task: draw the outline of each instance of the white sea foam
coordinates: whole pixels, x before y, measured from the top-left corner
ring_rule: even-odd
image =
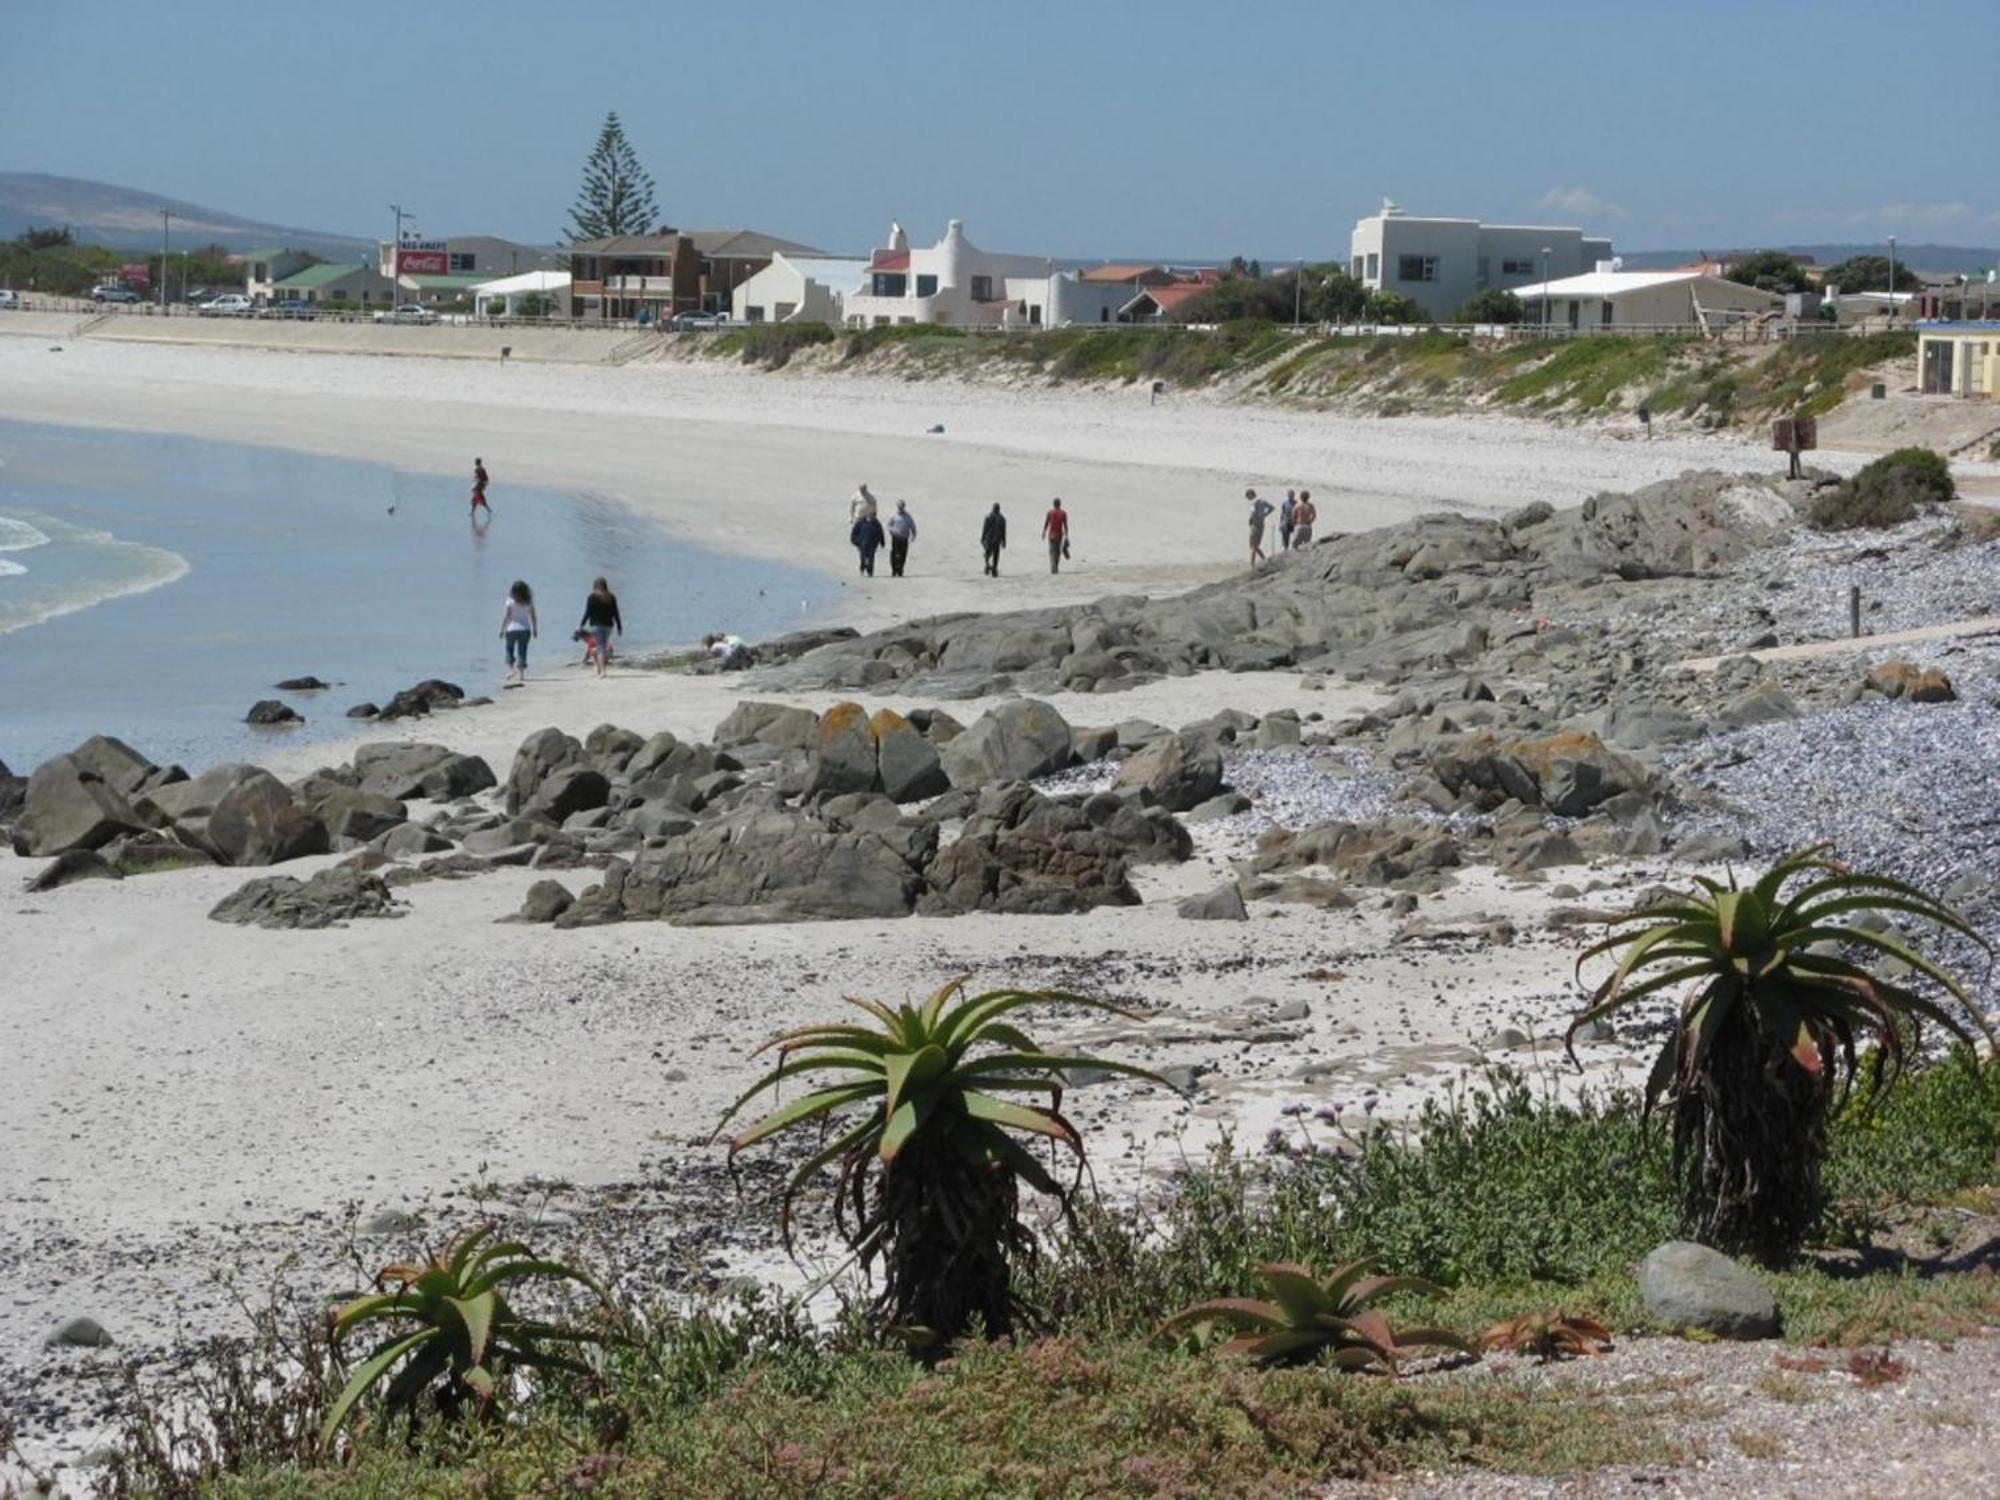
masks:
[[[18,576],[26,573],[27,569],[19,564],[0,557],[0,577],[9,576]]]
[[[49,544],[50,537],[37,527],[24,520],[0,515],[0,552],[8,552],[28,550]]]

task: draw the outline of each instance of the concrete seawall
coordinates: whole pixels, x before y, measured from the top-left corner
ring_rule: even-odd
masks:
[[[503,349],[511,350],[510,358],[530,362],[589,364],[605,362],[637,336],[630,328],[506,327],[449,324],[396,326],[374,323],[151,316],[140,313],[0,312],[0,335],[279,349],[289,351],[498,360]]]

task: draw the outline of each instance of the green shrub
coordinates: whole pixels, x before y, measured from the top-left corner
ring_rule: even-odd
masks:
[[[1368,296],[1362,310],[1363,321],[1382,324],[1414,324],[1432,322],[1428,313],[1415,301],[1401,294],[1379,290]]]
[[[912,323],[871,327],[850,332],[847,336],[842,358],[846,362],[856,361],[885,346],[923,341],[965,339],[967,330],[948,324]]]
[[[1524,318],[1524,309],[1516,294],[1504,288],[1489,288],[1474,295],[1453,315],[1452,322],[1464,324],[1519,324]]]
[[[1868,464],[1851,479],[1816,498],[1808,513],[1808,523],[1816,529],[1832,531],[1893,526],[1912,520],[1926,508],[1951,502],[1957,493],[1947,460],[1929,449],[1906,446]]]
[[[803,324],[757,324],[732,329],[705,346],[709,353],[738,356],[743,363],[774,370],[785,366],[795,354],[805,349],[833,343],[836,331],[824,324]]]

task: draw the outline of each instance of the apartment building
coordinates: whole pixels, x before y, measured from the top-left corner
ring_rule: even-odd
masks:
[[[1514,289],[1542,281],[1586,274],[1613,257],[1611,240],[1587,235],[1580,229],[1548,226],[1490,225],[1471,219],[1421,217],[1407,214],[1387,199],[1378,214],[1358,220],[1350,239],[1350,274],[1371,290],[1387,291],[1411,298],[1435,320],[1447,320],[1475,294],[1490,288]]]
[[[617,236],[578,242],[568,248],[573,315],[582,319],[643,319],[652,323],[682,312],[730,313],[736,288],[769,266],[775,254],[827,259],[824,251],[749,229],[665,230],[654,234]]]

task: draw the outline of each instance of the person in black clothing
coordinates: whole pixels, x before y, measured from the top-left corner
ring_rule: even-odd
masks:
[[[983,521],[981,535],[981,544],[984,555],[984,571],[986,576],[997,577],[999,556],[1006,544],[1006,519],[1002,513],[1000,504],[996,501]]]
[[[596,578],[585,603],[580,628],[587,633],[594,655],[597,675],[604,676],[608,665],[611,635],[615,629],[622,636],[622,622],[617,599],[604,577]]]
[[[853,524],[849,538],[859,553],[861,575],[874,577],[874,561],[876,553],[884,543],[885,533],[880,521],[873,513],[862,513]]]

